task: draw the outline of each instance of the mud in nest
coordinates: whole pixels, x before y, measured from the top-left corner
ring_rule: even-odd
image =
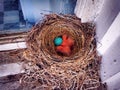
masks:
[[[96,90],[100,85],[100,78],[99,74],[100,60],[101,59],[97,54],[96,48],[95,29],[94,25],[91,23],[81,23],[80,19],[73,15],[64,15],[48,14],[50,15],[45,15],[45,18],[39,23],[33,27],[26,40],[27,45],[27,49],[23,54],[23,55],[27,60],[27,61],[28,66],[26,66],[26,74],[22,77],[20,81],[22,85],[26,87],[27,85],[29,88],[29,90],[32,89],[34,90],[34,88],[40,90]],[[56,52],[55,46],[53,42],[55,37],[56,37],[64,35],[65,34],[71,37],[74,41],[74,46],[72,52],[70,56],[62,55]]]

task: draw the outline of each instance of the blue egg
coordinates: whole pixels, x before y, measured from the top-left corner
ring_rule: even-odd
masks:
[[[56,37],[54,40],[54,44],[57,46],[61,45],[63,41],[61,37]]]

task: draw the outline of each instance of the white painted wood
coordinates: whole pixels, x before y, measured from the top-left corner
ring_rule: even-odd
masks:
[[[12,50],[17,49],[26,48],[26,42],[19,42],[17,43],[12,43],[4,44],[0,45],[0,51]]]
[[[113,22],[120,11],[120,0],[104,0],[104,3],[100,12],[96,18],[95,20],[96,28],[97,31],[96,32],[98,40],[100,41],[106,33],[109,28]]]
[[[120,1],[118,0],[77,0],[77,4],[75,9],[75,13],[77,16],[77,17],[81,18],[82,22],[86,22],[93,21],[96,23],[97,37],[99,42],[98,46],[97,50],[98,48],[99,53],[101,53],[102,57],[101,72],[101,76],[103,83],[106,82],[108,86],[108,90],[120,90],[120,56],[120,12]],[[91,3],[93,2],[91,1],[95,1],[95,5]],[[98,6],[99,8],[96,7]]]
[[[120,72],[116,74],[103,82],[103,83],[107,83],[108,87],[108,90],[120,90]]]
[[[0,77],[7,76],[8,75],[12,75],[22,73],[24,73],[24,70],[22,66],[22,63],[10,63],[12,64],[8,64],[0,65]]]
[[[119,86],[120,82],[120,13],[119,13],[110,27],[107,31],[103,38],[102,39],[100,43],[102,44],[98,44],[98,50],[101,54],[102,55],[101,74],[101,78],[103,82],[106,82],[108,86],[108,90],[120,90],[120,84]]]
[[[18,35],[14,35],[8,36],[0,37],[0,40],[8,39],[21,38],[25,38],[27,35],[23,33],[23,34]]]
[[[103,81],[109,78],[119,72],[120,72],[120,36],[114,43],[104,54],[103,56],[102,54],[102,60],[101,64],[102,62],[101,67],[101,75],[102,81]]]
[[[25,41],[25,38],[23,38],[11,39],[7,38],[9,39],[6,39],[0,40],[0,45],[5,44],[12,43],[21,42]]]
[[[83,22],[87,22],[94,21],[96,17],[97,17],[100,12],[103,5],[104,0],[77,0],[77,5],[76,3],[75,11],[74,11],[77,17],[81,18],[82,23]]]
[[[100,44],[98,44],[98,50],[102,55],[109,49],[111,45],[113,45],[116,40],[120,37],[120,13],[119,13],[115,20],[110,27],[100,42]]]

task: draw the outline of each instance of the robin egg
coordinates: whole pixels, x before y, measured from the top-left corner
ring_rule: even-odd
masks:
[[[63,37],[56,37],[54,40],[54,44],[57,46],[61,45],[63,41],[62,38]]]

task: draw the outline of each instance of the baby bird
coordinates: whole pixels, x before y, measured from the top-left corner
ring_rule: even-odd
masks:
[[[64,55],[70,56],[72,52],[72,48],[74,44],[74,40],[70,37],[69,37],[65,34],[63,35],[62,36],[62,40],[63,40],[61,44],[62,45],[56,46],[56,51],[63,54]]]

